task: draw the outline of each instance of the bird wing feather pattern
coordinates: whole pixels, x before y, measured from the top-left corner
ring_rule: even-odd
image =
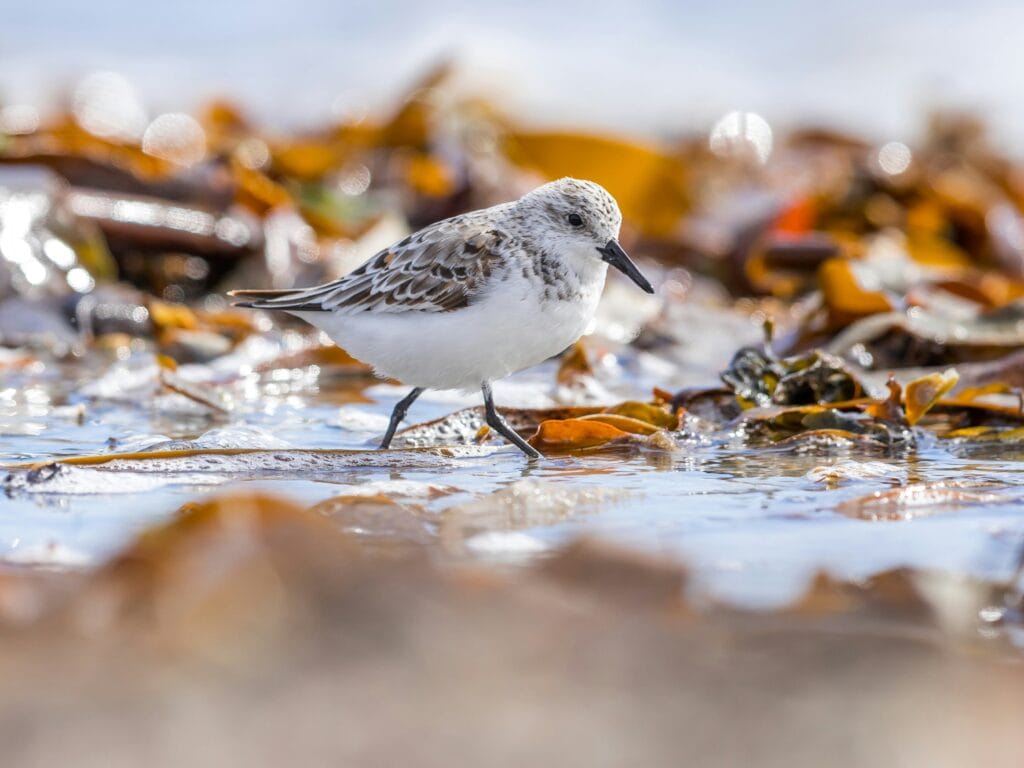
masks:
[[[287,311],[330,311],[342,314],[353,314],[369,311],[377,313],[428,312],[448,312],[468,306],[483,289],[492,273],[508,264],[508,255],[518,247],[508,235],[494,228],[495,220],[494,209],[488,209],[450,218],[424,228],[397,244],[381,251],[351,273],[332,282],[310,288],[279,291],[233,291],[230,295],[244,300],[236,306]]]

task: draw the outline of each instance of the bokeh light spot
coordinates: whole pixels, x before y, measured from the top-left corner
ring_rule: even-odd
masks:
[[[142,142],[143,151],[156,157],[186,166],[200,162],[206,154],[206,137],[202,126],[191,116],[181,113],[167,113],[156,117],[145,130]]]
[[[147,114],[135,89],[124,77],[114,72],[101,71],[87,75],[76,87],[72,100],[72,113],[80,126],[94,135],[114,140],[135,141],[141,137],[147,123]]]
[[[11,135],[31,134],[38,129],[40,120],[38,111],[31,105],[14,104],[3,107],[0,111],[0,133]]]
[[[760,164],[764,164],[772,153],[773,137],[771,127],[764,118],[753,112],[732,111],[722,117],[713,127],[709,136],[709,146],[712,152],[720,157],[755,161]]]
[[[906,144],[896,141],[892,141],[881,147],[877,156],[878,166],[886,173],[890,175],[900,175],[908,169],[912,160],[912,152]]]

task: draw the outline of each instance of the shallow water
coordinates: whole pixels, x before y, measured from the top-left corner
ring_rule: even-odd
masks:
[[[472,558],[507,564],[530,562],[575,536],[591,535],[685,561],[691,570],[694,596],[766,608],[792,599],[819,568],[853,580],[900,565],[947,570],[998,580],[1012,576],[1024,535],[1020,498],[1024,491],[1024,452],[969,449],[922,435],[917,450],[884,457],[834,449],[803,452],[751,448],[726,439],[681,440],[674,451],[632,448],[547,458],[531,465],[513,448],[495,443],[462,451],[396,450],[384,462],[375,454],[322,454],[295,463],[295,455],[271,451],[260,462],[245,454],[228,461],[154,466],[69,467],[60,476],[28,488],[11,483],[0,507],[0,556],[9,562],[75,567],[100,562],[137,532],[173,514],[183,503],[234,488],[260,489],[312,505],[340,495],[381,493],[415,506],[442,560]],[[95,376],[85,364],[69,367],[37,366],[6,377],[2,398],[0,457],[5,463],[183,445],[165,442],[199,439],[198,447],[372,449],[402,389],[380,383],[320,380],[315,367],[249,375],[223,387],[239,395],[239,405],[229,417],[210,417],[188,401],[129,394],[116,401],[83,396]],[[966,490],[956,498],[908,497],[875,520],[849,515],[852,499],[906,485],[941,481],[959,482]],[[498,384],[495,397],[505,406],[547,403],[555,373],[551,363]],[[426,393],[411,410],[411,423],[435,419],[479,400],[456,393]],[[615,393],[642,396],[648,389],[634,376],[616,381]],[[504,488],[511,507],[494,506]],[[529,500],[516,507],[515,494],[530,493]],[[388,536],[371,528],[359,533]]]

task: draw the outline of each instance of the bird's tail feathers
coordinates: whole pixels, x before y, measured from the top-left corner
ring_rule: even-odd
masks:
[[[294,289],[245,289],[228,291],[227,295],[233,299],[241,299],[241,301],[233,301],[232,306],[244,308],[271,309],[277,308],[271,302],[287,298],[297,293]]]

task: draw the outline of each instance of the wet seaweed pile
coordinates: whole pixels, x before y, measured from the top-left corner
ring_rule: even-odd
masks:
[[[227,101],[139,122],[128,84],[108,73],[78,89],[66,112],[43,120],[11,106],[0,111],[0,410],[6,515],[0,518],[0,614],[9,682],[0,692],[24,717],[62,710],[60,738],[18,733],[13,753],[23,765],[71,760],[89,728],[131,733],[121,744],[126,765],[148,754],[266,756],[283,732],[321,733],[286,752],[314,762],[385,755],[429,734],[440,756],[462,748],[478,762],[520,764],[528,753],[550,762],[598,748],[581,733],[625,728],[618,760],[596,753],[587,763],[665,763],[682,722],[696,762],[727,740],[739,764],[785,750],[779,733],[815,733],[788,766],[844,751],[843,730],[824,731],[824,713],[844,705],[877,740],[843,764],[917,764],[1014,763],[1024,558],[1024,165],[993,150],[981,123],[966,114],[936,114],[915,147],[806,128],[776,136],[758,115],[731,113],[705,134],[648,141],[522,126],[486,99],[460,89],[441,66],[378,118],[355,114],[304,134],[271,135]],[[621,240],[658,288],[650,298],[611,278],[591,333],[560,357],[495,387],[510,424],[546,457],[533,469],[486,427],[479,401],[453,393],[427,394],[388,452],[373,450],[400,390],[292,317],[230,308],[224,295],[234,287],[290,288],[338,277],[422,224],[512,198],[562,174],[597,180],[618,198],[625,218]],[[353,735],[329,742],[315,726],[337,706],[347,712]],[[735,743],[728,722],[765,714],[748,742]],[[938,747],[930,734],[962,726],[963,754]],[[238,688],[274,687],[284,718]],[[263,734],[241,748],[223,736],[245,722]],[[194,699],[207,701],[216,728],[181,712]],[[950,685],[966,693],[939,714],[928,704]],[[531,751],[515,751],[517,734],[545,723]],[[472,734],[460,740],[439,710],[455,712]],[[640,682],[645,698],[626,707],[621,691]],[[352,691],[382,691],[369,705]]]

